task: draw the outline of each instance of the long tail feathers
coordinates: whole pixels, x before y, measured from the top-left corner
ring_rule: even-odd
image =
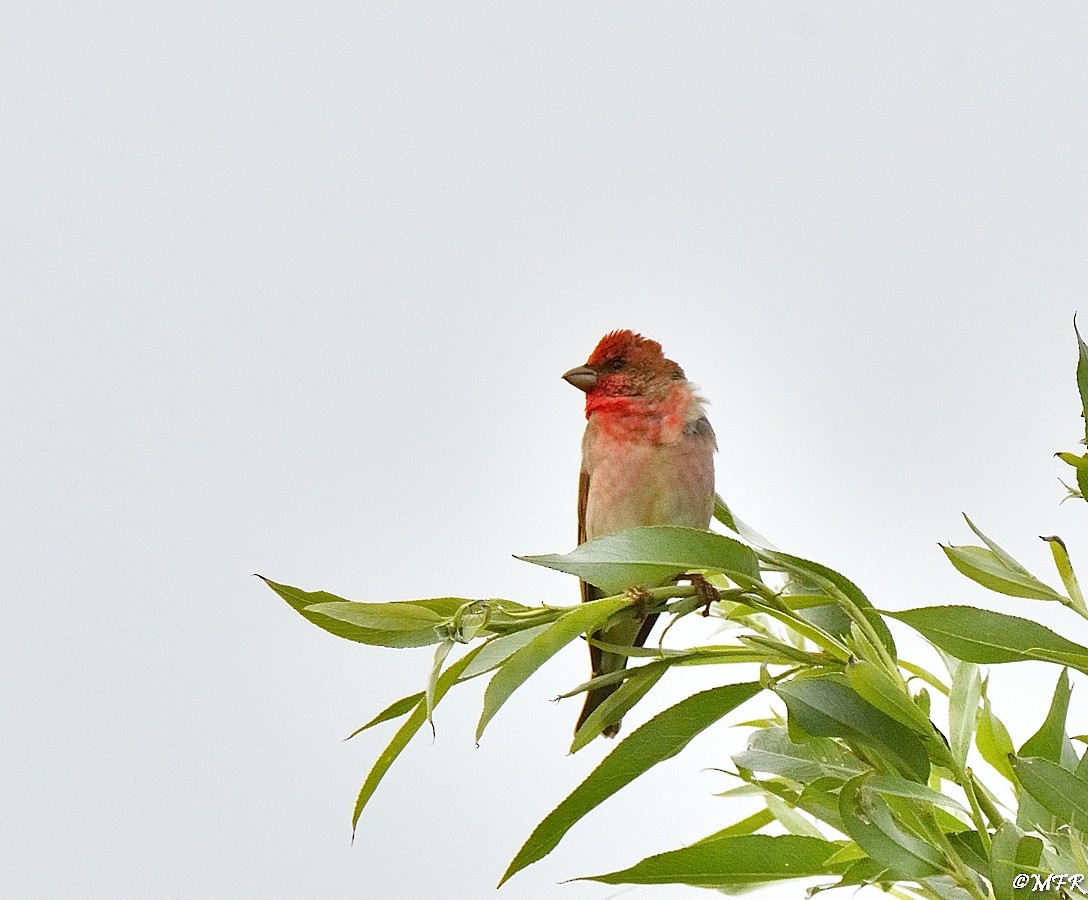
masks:
[[[605,653],[593,644],[589,645],[592,678],[626,668],[627,657],[612,653]],[[592,713],[610,696],[619,688],[622,682],[616,683],[593,689],[587,692],[585,703],[575,726],[576,733]],[[654,613],[642,620],[632,641],[634,646],[643,646],[659,615]],[[619,733],[621,720],[606,726],[601,732],[604,737],[613,738]],[[601,637],[607,641],[608,637],[597,632],[593,637]],[[627,638],[622,644],[632,639],[628,631]]]
[[[619,687],[619,683],[591,690],[587,693],[584,705],[576,724],[575,731],[579,730],[588,718],[597,708],[603,702]],[[615,722],[605,727],[602,731],[603,736],[611,738],[616,736],[620,728],[620,722]]]

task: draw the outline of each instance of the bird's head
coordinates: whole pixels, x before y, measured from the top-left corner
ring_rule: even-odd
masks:
[[[686,380],[680,365],[664,357],[660,343],[628,330],[610,332],[601,339],[585,364],[571,369],[562,376],[564,380],[590,395],[600,397],[647,396],[665,392],[673,382]]]

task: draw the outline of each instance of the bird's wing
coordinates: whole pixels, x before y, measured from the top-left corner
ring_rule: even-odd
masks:
[[[590,482],[590,474],[583,469],[580,474],[578,501],[578,536],[577,541],[579,545],[586,541],[586,511]],[[601,594],[598,588],[582,580],[581,585],[582,602],[588,602],[600,598]],[[596,648],[591,647],[591,656]]]
[[[578,529],[577,542],[579,545],[585,542],[586,538],[586,510],[588,499],[590,476],[588,472],[582,469],[580,473],[578,500]]]

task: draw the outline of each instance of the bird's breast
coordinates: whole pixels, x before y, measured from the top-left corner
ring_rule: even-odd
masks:
[[[590,477],[585,513],[586,539],[612,532],[645,525],[679,525],[698,528],[708,528],[713,509],[714,476],[713,459],[714,446],[713,433],[684,432],[678,440],[668,443],[653,443],[599,427],[592,420],[587,428],[583,449],[584,465]]]

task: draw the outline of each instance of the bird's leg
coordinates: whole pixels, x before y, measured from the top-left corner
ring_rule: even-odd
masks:
[[[718,601],[720,597],[718,590],[712,585],[708,581],[703,575],[694,573],[686,573],[676,576],[676,581],[688,581],[695,591],[696,596],[704,603],[702,614],[705,618],[709,615],[711,604]]]

